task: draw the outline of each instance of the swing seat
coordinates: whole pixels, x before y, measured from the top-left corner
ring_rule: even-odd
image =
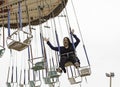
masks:
[[[55,78],[61,76],[56,72],[58,71],[50,71],[49,70],[48,75],[50,78]]]
[[[7,82],[7,84],[6,82],[7,87],[11,87],[11,84]]]
[[[35,71],[45,69],[44,65],[44,61],[40,61],[42,62],[37,62],[34,67],[31,68]]]
[[[21,51],[28,47],[30,44],[33,36],[30,34],[24,31],[17,30],[19,31],[15,31],[11,36],[7,37],[7,45],[9,49],[13,49],[19,51]],[[19,35],[21,33],[22,34],[26,34],[27,39],[26,37],[26,39],[24,38],[23,37],[21,41],[20,41],[17,39],[21,39]],[[15,38],[18,40],[13,39],[13,37],[17,37],[16,36],[20,38]],[[9,40],[9,44],[8,42]]]
[[[79,77],[70,77],[72,78],[68,78],[69,82],[72,84],[77,84],[82,82],[83,81],[79,80],[78,81]]]
[[[86,76],[87,76],[91,75],[91,71],[90,67],[81,67],[80,74],[81,77]]]
[[[22,84],[18,85],[21,87],[24,87],[24,85]]]
[[[23,50],[29,46],[30,45],[17,41],[12,41],[8,46],[9,49],[13,49],[19,51]]]
[[[0,59],[2,57],[5,51],[5,48],[1,48],[0,51]]]
[[[47,77],[45,77],[44,80],[45,84],[52,84],[57,82],[58,81],[54,81],[53,78]]]
[[[30,87],[35,87],[35,85],[34,81],[30,81],[29,84]]]
[[[30,86],[28,87],[40,87],[40,85],[36,85],[36,81],[30,81],[29,84]]]

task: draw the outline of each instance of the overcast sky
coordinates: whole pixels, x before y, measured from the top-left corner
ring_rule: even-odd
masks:
[[[77,16],[82,34],[83,38],[90,61],[92,73],[87,79],[88,83],[85,82],[85,80],[81,83],[82,87],[109,87],[109,79],[110,78],[106,77],[105,73],[113,72],[115,73],[115,77],[112,80],[112,87],[120,87],[120,71],[118,66],[120,66],[120,42],[120,4],[119,0],[73,0]],[[0,87],[6,87],[5,85],[8,67],[9,61],[8,54],[5,54],[8,52],[6,52],[3,57],[3,58],[0,59]],[[67,78],[66,74],[62,74],[61,78],[60,76],[61,87],[66,87],[66,85],[70,87],[79,87],[79,85],[75,85],[71,86],[68,81]],[[75,32],[76,35],[81,38],[78,32],[77,33],[78,30],[75,25],[72,19],[74,12],[68,10],[68,14],[70,18],[71,23],[71,27],[74,28]],[[69,2],[66,7],[72,10],[71,2],[70,1],[72,0],[68,0]],[[79,50],[79,47],[76,49]]]

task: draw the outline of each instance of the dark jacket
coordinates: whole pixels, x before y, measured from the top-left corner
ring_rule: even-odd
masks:
[[[74,52],[74,48],[72,43],[71,42],[68,48],[63,47],[65,46],[60,46],[60,54],[62,54],[70,52]],[[76,48],[80,41],[78,37],[74,34],[72,34],[73,36],[76,40],[76,42],[74,42],[74,44],[75,48]],[[58,47],[54,47],[49,41],[47,43],[51,49],[56,50],[54,51],[59,51],[59,48]]]

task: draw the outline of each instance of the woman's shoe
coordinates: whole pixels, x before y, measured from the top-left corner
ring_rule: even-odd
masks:
[[[75,63],[74,64],[76,68],[80,68],[80,64],[77,62]]]
[[[56,69],[57,72],[62,73],[62,69],[60,67]]]

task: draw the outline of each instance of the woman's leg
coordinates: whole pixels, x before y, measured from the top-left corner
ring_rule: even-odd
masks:
[[[77,58],[79,57],[77,57],[73,54],[71,55],[70,56],[70,60],[74,65],[76,68],[80,67],[80,60]]]
[[[65,64],[67,60],[67,57],[66,56],[62,56],[59,63],[59,67],[61,67],[64,72],[65,73],[66,73]]]

